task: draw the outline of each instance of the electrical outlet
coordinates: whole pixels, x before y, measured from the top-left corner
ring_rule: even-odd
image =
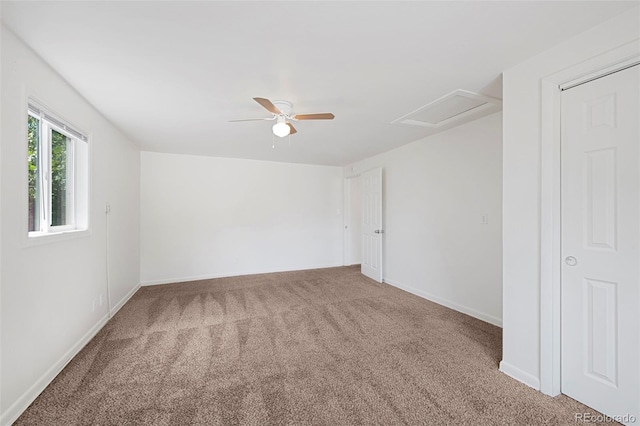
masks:
[[[98,305],[101,306],[103,305],[103,296],[104,295],[100,294],[98,300]]]
[[[92,302],[92,312],[95,312],[96,306],[96,302],[95,298]]]

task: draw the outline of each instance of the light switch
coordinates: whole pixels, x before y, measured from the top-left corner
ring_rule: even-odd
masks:
[[[489,223],[488,218],[488,214],[483,214],[481,217],[481,224],[487,224]]]

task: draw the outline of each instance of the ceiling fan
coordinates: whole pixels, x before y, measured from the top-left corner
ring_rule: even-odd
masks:
[[[274,115],[269,118],[257,118],[251,119],[229,120],[232,122],[266,120],[276,120],[276,124],[271,127],[275,136],[284,137],[297,132],[297,131],[290,122],[292,120],[330,120],[334,118],[334,114],[329,113],[296,114],[291,116],[292,103],[282,100],[274,101],[264,98],[255,97],[254,100]]]

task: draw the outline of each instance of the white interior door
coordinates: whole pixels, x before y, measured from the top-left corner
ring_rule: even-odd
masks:
[[[593,408],[626,424],[636,423],[640,418],[640,318],[638,312],[640,308],[640,134],[639,130],[640,66],[635,66],[562,92],[562,227],[561,354],[561,388],[563,393]]]
[[[362,264],[362,189],[362,176],[358,176],[348,179],[349,187],[349,207],[347,236],[349,241],[347,254],[348,260],[348,265]]]
[[[378,168],[362,174],[362,208],[363,212],[362,227],[362,255],[361,272],[365,275],[379,282],[382,282],[382,237],[383,233],[382,224],[382,169]]]

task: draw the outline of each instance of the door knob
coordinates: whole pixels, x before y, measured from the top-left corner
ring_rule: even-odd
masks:
[[[576,266],[577,264],[578,263],[576,258],[572,256],[569,256],[565,258],[565,263],[570,266]]]

